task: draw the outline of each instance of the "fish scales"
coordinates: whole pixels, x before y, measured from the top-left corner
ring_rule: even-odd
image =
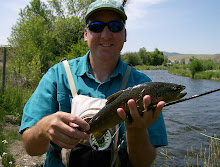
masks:
[[[122,90],[108,97],[107,100],[106,105],[88,122],[90,125],[90,130],[86,133],[94,133],[96,132],[105,130],[113,127],[122,121],[123,121],[117,113],[117,109],[120,107],[124,108],[127,114],[129,114],[129,111],[126,106],[128,99],[132,99],[136,100],[138,108],[139,113],[141,114],[144,109],[143,106],[143,100],[142,100],[145,95],[150,95],[151,97],[151,102],[150,106],[152,106],[160,101],[170,102],[182,98],[187,93],[182,93],[182,92],[185,88],[185,86],[172,83],[156,82],[148,82],[146,83],[140,84],[133,87],[130,87],[124,90]]]

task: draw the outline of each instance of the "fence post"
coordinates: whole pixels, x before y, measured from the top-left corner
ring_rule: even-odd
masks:
[[[5,78],[6,64],[6,54],[7,50],[5,46],[3,49],[3,66],[2,79],[2,94],[4,92],[5,84]]]

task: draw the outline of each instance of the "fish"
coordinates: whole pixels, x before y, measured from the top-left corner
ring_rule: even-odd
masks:
[[[151,103],[148,108],[147,110],[149,110],[155,108],[157,103],[160,101],[164,101],[166,103],[181,99],[183,97],[188,93],[182,91],[186,88],[184,87],[186,86],[173,83],[159,82],[148,82],[130,87],[124,90],[119,91],[114,94],[109,96],[107,99],[106,105],[95,115],[87,122],[90,126],[90,130],[85,133],[89,133],[88,134],[92,133],[96,139],[99,139],[107,130],[108,129],[113,127],[123,121],[121,117],[117,114],[117,110],[120,106],[121,107],[125,110],[129,121],[132,122],[132,118],[129,112],[127,105],[128,100],[133,99],[136,101],[139,114],[142,115],[145,111],[143,105],[143,97],[146,95],[150,95],[151,99]]]

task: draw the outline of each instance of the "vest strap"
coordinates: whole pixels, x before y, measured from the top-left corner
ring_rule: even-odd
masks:
[[[72,74],[70,68],[69,64],[67,60],[64,60],[63,62],[67,76],[69,84],[71,91],[73,97],[77,96],[77,93],[75,85]]]

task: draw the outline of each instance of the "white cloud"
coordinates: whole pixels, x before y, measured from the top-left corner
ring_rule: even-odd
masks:
[[[146,19],[148,14],[148,10],[147,10],[150,6],[155,5],[161,3],[162,3],[167,0],[130,0],[127,5],[125,9],[126,11],[127,17],[128,15],[127,27],[129,27],[129,29],[138,29],[142,28],[148,24],[148,22],[147,21],[143,22],[143,19],[147,20]]]

